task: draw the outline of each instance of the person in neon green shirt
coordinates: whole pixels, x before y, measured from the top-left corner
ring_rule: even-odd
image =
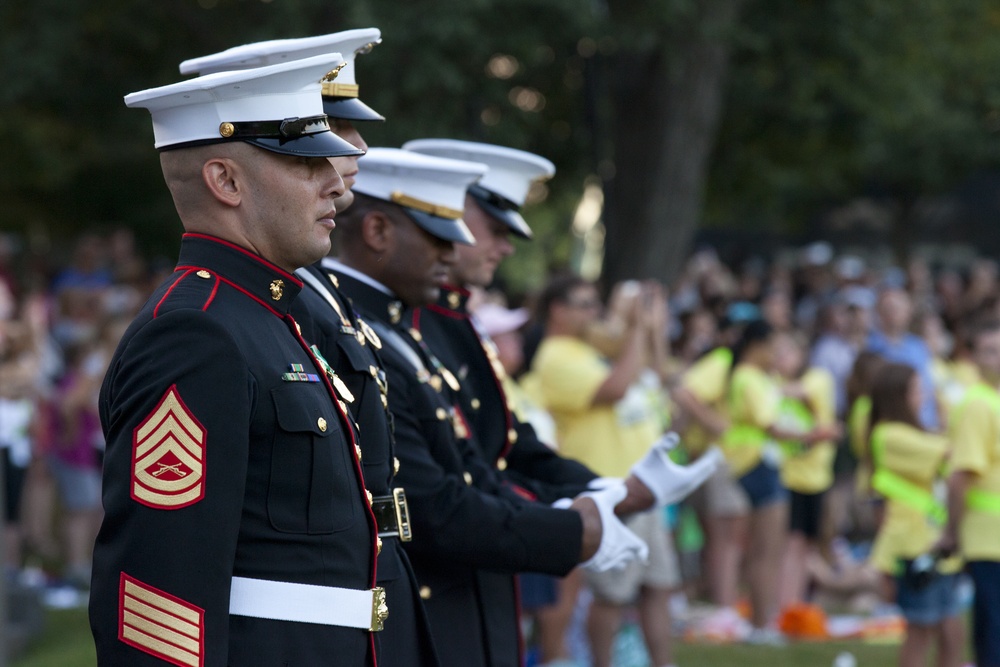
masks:
[[[779,472],[780,452],[776,442],[783,440],[798,441],[807,445],[837,437],[836,427],[822,426],[808,430],[786,428],[779,424],[781,389],[771,375],[774,365],[773,329],[766,322],[760,320],[748,323],[733,351],[734,366],[727,396],[730,427],[722,436],[723,450],[732,475],[737,479],[749,498],[752,509],[748,518],[750,540],[746,564],[751,596],[753,629],[747,641],[758,643],[777,643],[782,637],[773,627],[777,611],[777,584],[788,519],[787,491],[782,485]]]
[[[809,446],[799,441],[787,440],[779,443],[782,451],[780,474],[783,485],[791,492],[789,532],[784,555],[779,590],[779,602],[782,609],[805,601],[807,579],[806,563],[810,553],[818,550],[824,494],[833,485],[833,463],[836,445],[830,440],[816,442]],[[787,331],[775,335],[775,370],[784,383],[778,423],[783,427],[805,433],[820,425],[831,426],[835,424],[835,386],[832,374],[825,369],[816,367],[805,368],[806,352],[804,341]]]
[[[711,601],[719,608],[700,624],[721,636],[737,636],[745,622],[735,609],[739,593],[740,564],[748,514],[750,507],[746,494],[725,466],[721,466],[711,478],[691,496],[690,501],[697,513],[705,534],[703,558],[705,579]],[[681,409],[686,427],[682,432],[682,442],[686,452],[693,459],[698,457],[728,429],[729,423],[726,411],[726,401],[733,357],[730,347],[718,347],[709,351],[691,365],[672,394],[674,401]]]
[[[909,365],[888,363],[877,373],[872,392],[872,425],[869,441],[869,458],[872,464],[872,488],[886,498],[885,514],[874,543],[871,556],[872,565],[883,573],[887,596],[895,599],[907,622],[906,636],[900,649],[899,662],[901,667],[925,666],[931,649],[937,644],[938,664],[942,667],[959,667],[962,663],[963,644],[956,574],[961,565],[956,559],[936,559],[933,550],[941,536],[945,513],[944,504],[935,496],[934,487],[949,452],[949,445],[944,437],[923,430],[917,419],[923,395],[920,377]]]
[[[972,334],[973,358],[982,380],[967,391],[962,402],[955,407],[949,425],[949,432],[955,445],[950,464],[948,503],[949,519],[938,547],[944,552],[960,551],[966,560],[976,589],[973,623],[973,635],[977,664],[984,667],[1000,667],[1000,393],[1000,321],[993,320],[980,325]]]

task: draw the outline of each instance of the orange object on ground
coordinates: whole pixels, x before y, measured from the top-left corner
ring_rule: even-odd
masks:
[[[785,609],[778,618],[778,628],[787,636],[800,639],[824,640],[829,638],[826,614],[819,606],[807,604],[795,604]]]

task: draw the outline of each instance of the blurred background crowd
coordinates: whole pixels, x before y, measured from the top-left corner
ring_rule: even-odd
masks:
[[[663,541],[660,559],[641,572],[613,581],[591,581],[574,574],[561,582],[525,577],[525,609],[532,617],[533,656],[542,664],[577,659],[591,645],[613,641],[623,617],[643,625],[648,652],[667,651],[675,635],[718,641],[779,643],[787,637],[830,633],[811,613],[893,614],[893,598],[869,553],[880,523],[880,506],[871,493],[868,412],[881,369],[906,364],[918,379],[915,425],[929,433],[946,431],[951,409],[978,378],[967,344],[971,322],[1000,315],[997,262],[981,258],[957,270],[914,259],[902,268],[839,252],[822,242],[732,266],[707,246],[692,252],[674,284],[626,281],[611,285],[594,284],[574,274],[555,274],[525,293],[506,293],[502,287],[476,295],[474,313],[495,342],[518,410],[550,444],[607,476],[622,476],[632,462],[626,450],[609,448],[609,432],[654,435],[671,428],[683,436],[677,459],[697,459],[710,444],[721,445],[728,466],[681,507],[675,507],[644,529]],[[0,446],[4,462],[6,570],[10,581],[84,595],[89,581],[90,554],[100,517],[100,471],[103,443],[98,412],[99,387],[118,338],[170,262],[141,256],[126,229],[77,236],[62,261],[25,253],[13,236],[0,236]],[[778,391],[782,407],[765,430],[778,448],[732,446],[768,391]],[[585,367],[593,357],[606,364],[615,380],[609,395],[589,403]],[[759,479],[761,467],[780,471],[776,482]],[[580,604],[590,607],[590,619],[580,622]],[[670,610],[661,618],[642,618],[652,610]],[[573,641],[574,622],[588,638]],[[636,459],[650,441],[643,435]]]

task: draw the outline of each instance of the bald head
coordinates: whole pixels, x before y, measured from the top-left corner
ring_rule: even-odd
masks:
[[[260,150],[242,142],[216,144],[161,152],[160,159],[164,179],[170,191],[177,211],[187,231],[208,231],[205,226],[216,220],[218,203],[213,195],[213,188],[207,179],[206,167],[213,162],[225,161],[230,163],[233,169],[250,167],[258,161]]]

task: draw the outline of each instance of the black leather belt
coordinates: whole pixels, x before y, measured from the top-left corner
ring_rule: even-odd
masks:
[[[402,541],[407,542],[412,540],[412,535],[405,494],[402,488],[393,489],[392,495],[373,497],[371,505],[378,530],[378,537],[399,537]]]

